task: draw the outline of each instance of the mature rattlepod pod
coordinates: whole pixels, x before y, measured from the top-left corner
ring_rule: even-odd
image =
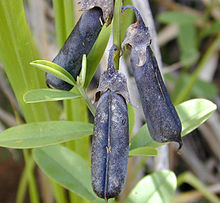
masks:
[[[113,46],[110,52],[107,71],[102,74],[100,78],[100,81],[96,96],[96,100],[98,100],[95,117],[94,126],[94,134],[92,138],[91,168],[91,175],[93,190],[100,197],[106,199],[117,197],[124,187],[126,179],[129,148],[129,135],[128,112],[126,102],[126,100],[129,101],[126,79],[124,75],[115,70],[113,63],[113,53],[117,50],[115,45]]]
[[[131,52],[130,56],[131,64],[133,72],[139,93],[143,109],[146,119],[149,131],[152,138],[158,142],[163,142],[174,141],[179,143],[179,149],[182,145],[181,132],[181,123],[177,113],[172,103],[167,91],[160,72],[158,66],[156,59],[152,51],[150,46],[151,40],[148,28],[145,25],[140,14],[137,9],[132,6],[123,6],[122,13],[128,8],[133,9],[136,13],[137,18],[137,22],[129,27],[126,34],[124,42],[122,44],[123,50],[126,45],[131,48]]]
[[[99,0],[98,4],[95,1],[87,0],[81,0],[81,6],[82,10],[85,10],[80,19],[76,25],[58,54],[54,59],[53,62],[64,68],[66,70],[76,79],[79,74],[81,70],[82,57],[84,54],[88,55],[98,36],[104,24],[107,20],[112,18],[113,6],[113,0]],[[46,77],[47,81],[46,82],[49,87],[53,87],[58,89],[67,90],[71,90],[72,86],[64,81],[46,72]],[[105,7],[108,5],[108,8]]]

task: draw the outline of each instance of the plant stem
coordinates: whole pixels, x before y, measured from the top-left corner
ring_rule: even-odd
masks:
[[[89,109],[93,116],[95,116],[95,111],[96,111],[94,106],[91,102],[86,93],[86,90],[81,87],[77,87],[78,90],[84,99]]]
[[[30,155],[29,154],[28,150],[23,150],[25,162],[26,166],[27,164],[27,169],[30,169],[26,171],[27,173],[29,186],[30,194],[31,203],[40,203],[38,192],[35,179],[33,172],[33,169],[35,168],[28,167],[31,165],[31,161],[33,161]]]
[[[184,183],[187,183],[192,186],[203,194],[205,198],[207,198],[210,202],[217,203],[220,201],[220,199],[215,195],[208,191],[208,190],[204,184],[199,180],[191,173],[190,172],[186,172],[182,174],[177,178],[177,185],[178,187]]]
[[[193,73],[191,77],[189,82],[187,83],[185,88],[181,90],[177,97],[176,98],[174,102],[175,104],[179,104],[180,103],[189,97],[190,94],[192,89],[198,78],[200,73],[202,70],[204,66],[210,57],[212,56],[220,42],[220,33],[212,44],[208,49],[202,59],[197,68]]]
[[[33,171],[35,164],[33,159],[30,159],[25,161],[26,163],[25,167],[22,173],[22,175],[20,179],[18,188],[16,198],[16,203],[23,203],[24,201],[27,187],[28,179],[28,171]]]
[[[51,184],[53,189],[53,193],[56,201],[56,203],[67,203],[65,192],[64,188],[63,188],[54,181],[51,179],[50,178],[50,182]]]
[[[118,69],[119,69],[119,60],[120,56],[121,40],[121,12],[122,4],[122,0],[115,0],[114,14],[113,25],[113,44],[114,44],[118,47],[119,51],[115,57],[114,60],[115,68]]]

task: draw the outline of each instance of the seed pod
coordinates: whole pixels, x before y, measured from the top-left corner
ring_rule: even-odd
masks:
[[[100,98],[97,105],[94,126],[94,134],[92,138],[91,171],[92,186],[95,193],[100,197],[106,199],[117,197],[124,187],[126,179],[129,148],[129,135],[128,112],[126,103],[126,99],[129,100],[125,76],[114,69],[113,62],[113,53],[115,50],[115,45],[111,50],[109,58],[108,70],[101,75],[98,91],[97,95],[101,94]]]
[[[156,59],[150,47],[150,43],[151,41],[148,29],[145,25],[138,11],[132,6],[124,6],[123,11],[128,8],[132,9],[136,12],[137,18],[137,22],[129,27],[125,39],[123,43],[123,47],[128,44],[130,45],[131,49],[131,54],[130,56],[133,73],[135,78],[141,101],[143,109],[146,119],[149,131],[153,139],[159,142],[163,142],[174,141],[179,143],[179,149],[182,145],[181,132],[181,123],[176,111],[171,101],[160,73]]]
[[[88,55],[98,36],[101,30],[104,23],[109,18],[111,19],[112,12],[113,10],[113,6],[107,9],[100,4],[102,2],[105,6],[108,1],[108,5],[113,4],[113,0],[99,0],[99,3],[99,4],[93,2],[88,2],[91,0],[84,0],[80,3],[83,10],[86,10],[82,15],[80,19],[76,25],[60,51],[53,61],[55,63],[62,67],[70,73],[74,77],[75,81],[81,70],[82,56],[84,54]],[[46,82],[49,87],[51,86],[58,89],[67,90],[71,90],[72,86],[64,81],[46,72],[47,81]]]

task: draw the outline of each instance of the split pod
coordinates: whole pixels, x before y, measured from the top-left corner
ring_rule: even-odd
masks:
[[[107,71],[101,75],[98,90],[96,97],[98,100],[95,117],[94,126],[94,134],[92,137],[91,169],[91,175],[93,190],[100,197],[106,199],[117,197],[124,187],[126,179],[129,150],[129,131],[128,112],[126,103],[129,99],[126,80],[125,76],[114,69],[113,60],[113,54],[117,50],[116,46],[113,46],[110,51]]]

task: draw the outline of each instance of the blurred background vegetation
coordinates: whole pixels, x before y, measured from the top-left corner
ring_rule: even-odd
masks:
[[[186,99],[199,97],[211,100],[218,105],[218,109],[208,121],[196,130],[192,132],[193,136],[187,136],[184,140],[184,146],[180,153],[176,153],[176,148],[173,144],[169,146],[169,168],[174,171],[177,176],[181,174],[178,180],[179,187],[173,202],[211,202],[206,198],[211,194],[220,194],[220,114],[219,110],[220,102],[220,62],[219,58],[220,42],[220,2],[217,0],[149,0],[154,19],[157,35],[157,41],[161,51],[163,66],[161,70],[165,78],[166,84],[174,104],[178,104]],[[47,0],[24,0],[26,18],[40,53],[42,59],[51,60],[55,57],[62,42],[57,46],[56,31],[54,19],[53,1]],[[10,203],[15,201],[19,180],[24,166],[23,153],[19,150],[0,148],[0,202],[5,203]],[[17,124],[16,114],[13,112],[22,113],[19,107],[0,61],[0,131]],[[45,179],[36,167],[35,172],[42,202],[51,202],[52,196],[51,191],[47,186]],[[143,169],[141,173],[135,174],[137,178],[154,170],[155,166],[153,159],[139,159],[137,160],[129,160],[131,165],[138,162]],[[101,71],[105,69],[106,59],[110,44],[103,58],[92,82],[89,88],[89,97],[92,99],[98,83],[98,79]],[[81,14],[76,0],[72,9],[75,11],[72,17],[76,23]],[[133,0],[134,4],[138,5],[142,15],[146,13],[144,9],[145,0]],[[141,112],[136,118],[142,124],[145,122]],[[26,195],[26,202],[30,202],[28,192]],[[134,185],[128,185],[125,191],[130,189]],[[132,23],[136,19],[131,15]],[[88,118],[78,118],[87,121]],[[183,172],[192,172],[186,174],[184,176]],[[129,67],[126,60],[124,62]],[[129,0],[125,3],[131,3]],[[5,32],[3,31],[0,26],[0,31]],[[131,79],[132,75],[128,74]],[[191,177],[191,173],[195,175]],[[201,181],[204,185],[200,185]]]

